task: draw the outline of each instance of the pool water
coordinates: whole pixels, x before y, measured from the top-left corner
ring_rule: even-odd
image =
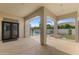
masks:
[[[40,33],[38,32],[32,32],[31,35],[33,36],[40,35]]]
[[[40,33],[38,32],[32,32],[31,35],[33,36],[40,35]],[[53,34],[51,33],[47,33],[47,35]]]

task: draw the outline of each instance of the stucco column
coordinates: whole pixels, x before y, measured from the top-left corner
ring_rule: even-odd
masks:
[[[58,27],[57,22],[58,21],[54,20],[54,37],[57,37],[58,33]]]
[[[45,45],[46,43],[47,38],[46,31],[46,20],[45,11],[43,7],[41,11],[41,16],[40,17],[41,21],[39,22],[41,22],[40,29],[40,39],[41,45]]]
[[[75,31],[76,29],[75,33],[76,31],[75,38],[78,43],[79,39],[79,17],[77,17],[77,19],[75,21]]]
[[[30,26],[29,21],[25,21],[25,29],[24,34],[25,32],[25,38],[30,38]]]

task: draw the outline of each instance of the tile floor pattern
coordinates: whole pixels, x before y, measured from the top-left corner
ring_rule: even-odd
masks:
[[[22,38],[18,39],[18,40],[4,43],[3,44],[0,40],[0,54],[3,55],[67,55],[67,53],[65,53],[61,51],[60,51],[53,47],[48,45],[44,46],[41,46],[40,43],[35,40],[31,39]]]

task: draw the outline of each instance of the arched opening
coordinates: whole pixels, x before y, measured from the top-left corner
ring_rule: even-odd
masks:
[[[47,38],[51,36],[53,36],[54,32],[54,19],[48,16],[47,15],[46,23],[46,27],[47,31],[46,29]]]
[[[27,35],[30,37],[28,38],[34,39],[39,41],[40,43],[40,16],[35,16],[37,17],[34,17],[26,21],[27,23],[26,28],[29,29],[25,32],[28,33]],[[36,39],[36,38],[37,38],[38,39]]]
[[[33,20],[32,18],[32,22],[31,20],[30,22],[29,25],[30,23],[30,27],[31,33],[30,31],[31,36],[40,35],[40,16],[36,16]]]
[[[75,33],[76,35],[75,30],[75,18],[65,18],[58,21],[58,35],[60,35],[59,38],[64,39],[75,40]]]

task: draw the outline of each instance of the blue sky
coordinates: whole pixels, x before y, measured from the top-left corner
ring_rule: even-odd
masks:
[[[38,26],[39,26],[40,22],[40,16],[38,16],[32,19],[34,20],[30,22],[31,27]],[[58,22],[58,23],[62,23],[71,22],[75,22],[75,19],[73,18],[65,18],[67,19],[63,19]],[[54,23],[51,18],[47,18],[47,24],[54,25]]]

